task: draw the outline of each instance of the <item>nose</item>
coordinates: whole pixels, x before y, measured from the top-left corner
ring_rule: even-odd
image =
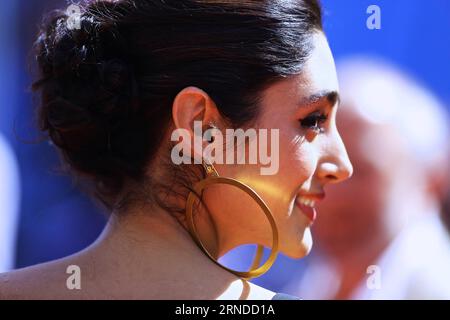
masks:
[[[329,145],[327,146],[323,156],[319,163],[318,168],[318,175],[323,184],[332,183],[339,183],[351,177],[353,173],[353,167],[344,144],[340,135],[336,130],[336,134],[332,137]]]

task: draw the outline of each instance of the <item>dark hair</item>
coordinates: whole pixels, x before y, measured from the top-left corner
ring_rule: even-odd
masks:
[[[322,28],[320,4],[315,0],[121,0],[117,1],[89,1],[80,6],[81,12],[79,28],[70,26],[68,22],[71,18],[63,11],[55,11],[45,19],[36,43],[36,54],[40,76],[32,88],[41,93],[41,104],[38,111],[40,127],[59,148],[67,164],[79,175],[86,176],[103,188],[101,194],[110,194],[106,203],[111,206],[127,180],[141,182],[147,165],[160,146],[162,137],[170,123],[172,103],[176,95],[185,87],[196,86],[207,92],[217,105],[222,116],[236,127],[255,119],[258,114],[258,103],[262,90],[276,81],[301,72],[303,64],[311,51],[311,33]]]

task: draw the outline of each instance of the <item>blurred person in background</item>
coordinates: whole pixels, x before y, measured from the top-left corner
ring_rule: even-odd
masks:
[[[13,92],[15,88],[16,80],[13,73],[15,69],[15,59],[17,52],[12,48],[11,44],[14,38],[9,31],[8,26],[11,22],[11,16],[8,11],[11,11],[14,4],[12,0],[1,1],[0,8],[0,272],[8,271],[13,268],[16,251],[15,244],[18,228],[19,204],[21,193],[19,189],[19,178],[17,158],[14,153],[10,138],[11,130],[11,115],[15,105],[13,104],[14,98]]]
[[[292,280],[284,291],[309,299],[450,299],[450,241],[439,215],[441,201],[448,188],[449,156],[449,139],[448,116],[441,105],[433,95],[393,67],[378,61],[360,58],[346,61],[340,65],[339,71],[342,100],[341,112],[338,118],[339,127],[354,167],[354,177],[326,193],[328,198],[319,206],[319,216],[313,230],[317,243],[314,254],[300,280]]]
[[[0,272],[4,272],[12,269],[14,265],[15,249],[14,251],[15,244],[19,210],[19,193],[19,176],[17,162],[12,150],[6,140],[0,133]]]

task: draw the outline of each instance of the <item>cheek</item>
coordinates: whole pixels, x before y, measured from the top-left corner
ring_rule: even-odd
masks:
[[[317,163],[317,158],[313,143],[301,143],[297,132],[293,132],[289,133],[280,131],[278,155],[271,154],[273,158],[278,158],[279,164],[278,172],[273,175],[261,175],[260,170],[260,165],[237,165],[233,166],[221,165],[216,166],[223,175],[236,179],[248,185],[258,193],[266,203],[274,215],[280,228],[285,231],[293,228],[296,229],[301,221],[298,221],[297,215],[292,215],[292,210],[294,206],[293,202],[301,187],[310,180],[314,173]],[[233,212],[241,212],[245,207],[246,216],[237,215],[232,219],[238,220],[248,228],[252,225],[255,230],[259,229],[255,224],[261,224],[262,220],[266,229],[266,224],[265,219],[259,206],[257,206],[253,200],[244,198],[242,191],[227,187],[225,192],[221,193],[217,198],[227,203],[228,212],[227,216],[233,215]]]
[[[294,218],[291,214],[293,209],[295,209],[294,201],[299,191],[305,184],[310,182],[311,178],[314,174],[317,163],[317,158],[311,147],[306,143],[292,143],[292,138],[280,136],[279,170],[277,175],[265,177],[266,181],[264,184],[266,188],[260,189],[263,197],[277,217],[279,223],[282,225],[284,221],[292,226],[297,225],[292,223]],[[272,190],[276,192],[267,192],[270,185]]]
[[[312,147],[312,145],[306,142],[301,142],[300,136],[294,136],[294,138],[287,138],[281,141],[280,146],[280,179],[283,179],[285,185],[289,185],[290,187],[291,198],[295,197],[298,192],[300,187],[313,176],[317,165],[317,160],[316,153]]]

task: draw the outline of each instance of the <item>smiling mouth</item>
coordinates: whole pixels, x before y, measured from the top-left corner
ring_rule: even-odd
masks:
[[[317,216],[317,212],[315,207],[317,202],[323,199],[324,198],[324,194],[319,194],[321,195],[313,195],[309,196],[301,195],[298,196],[295,202],[296,205],[305,216],[310,220],[311,224],[316,220]]]

